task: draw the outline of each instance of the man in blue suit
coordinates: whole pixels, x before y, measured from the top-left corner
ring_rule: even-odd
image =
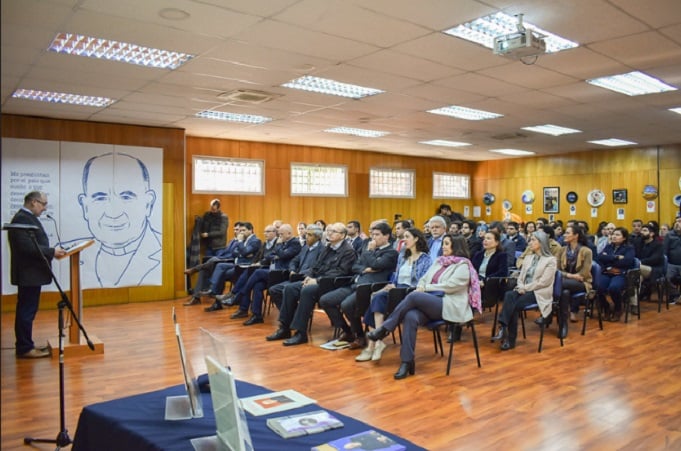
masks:
[[[431,233],[431,237],[428,241],[429,250],[429,254],[433,263],[440,256],[442,255],[442,240],[447,231],[447,221],[441,216],[435,215],[429,221],[429,228]]]
[[[237,236],[237,243],[233,251],[234,262],[218,263],[215,268],[211,277],[210,288],[199,294],[214,297],[224,291],[225,284],[227,280],[231,280],[235,275],[236,267],[240,265],[250,265],[258,253],[262,245],[261,241],[253,232],[253,225],[249,222],[243,222]],[[210,312],[223,309],[222,303],[216,300],[212,305],[204,310]]]

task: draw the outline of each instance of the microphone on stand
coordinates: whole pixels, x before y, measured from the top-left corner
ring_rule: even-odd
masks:
[[[62,243],[58,229],[58,226],[56,221],[50,214],[46,214],[46,217],[52,221],[53,222],[54,222],[56,234],[58,239],[58,241],[57,245],[63,248]]]

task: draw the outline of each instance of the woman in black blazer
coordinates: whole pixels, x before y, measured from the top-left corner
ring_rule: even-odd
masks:
[[[508,266],[506,253],[504,253],[501,244],[501,238],[497,230],[490,230],[485,233],[483,240],[483,249],[475,254],[471,260],[474,267],[478,273],[480,280],[481,287],[484,286],[484,281],[491,277],[508,277]]]

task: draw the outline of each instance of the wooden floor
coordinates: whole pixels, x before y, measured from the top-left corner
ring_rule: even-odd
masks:
[[[205,313],[202,306],[183,307],[183,300],[85,308],[84,325],[105,344],[105,353],[65,359],[66,425],[72,439],[82,406],[166,387],[183,382],[172,328],[171,307],[176,305],[186,344],[195,366],[203,373],[199,332],[200,325],[229,339],[230,366],[238,378],[278,390],[293,388],[317,400],[325,408],[336,410],[404,437],[428,449],[592,450],[681,450],[681,305],[674,305],[658,314],[656,304],[644,304],[642,318],[626,324],[605,323],[605,331],[598,331],[597,322],[591,320],[585,337],[573,326],[564,348],[560,348],[553,326],[541,354],[537,354],[538,328],[530,323],[527,341],[519,339],[517,349],[502,353],[489,340],[491,317],[487,312],[479,328],[482,368],[477,369],[469,331],[464,333],[463,342],[456,345],[452,375],[445,376],[446,359],[434,354],[430,332],[419,332],[415,375],[397,382],[391,377],[399,364],[398,346],[390,345],[379,363],[355,363],[356,351],[328,351],[318,348],[332,333],[325,314],[316,313],[310,344],[287,348],[279,342],[266,342],[264,337],[273,331],[277,315],[272,313],[264,325],[243,327],[240,320],[228,319],[233,310]],[[15,360],[12,313],[2,315],[2,450],[25,449],[23,437],[55,438],[59,431],[58,359]],[[56,335],[56,310],[39,311],[34,334],[37,343]],[[35,449],[54,449],[54,445],[36,444]]]

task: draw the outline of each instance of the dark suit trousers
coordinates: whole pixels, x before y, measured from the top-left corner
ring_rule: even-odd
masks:
[[[394,331],[398,324],[402,323],[402,342],[400,352],[401,361],[406,362],[414,361],[416,337],[419,326],[424,325],[430,321],[442,319],[442,314],[443,302],[442,297],[423,292],[412,292],[403,300],[399,303],[395,309],[383,323],[383,327],[390,331]]]
[[[346,332],[350,330],[350,328],[343,317],[341,310],[341,306],[349,296],[354,298],[354,294],[351,286],[344,286],[335,289],[321,296],[319,302],[320,305],[325,311],[329,317],[333,326],[341,329]]]
[[[257,269],[251,274],[243,288],[239,290],[238,295],[241,295],[240,310],[247,312],[252,300],[251,310],[254,315],[258,316],[262,316],[262,305],[263,297],[262,292],[266,287],[269,273],[269,269],[260,268]]]
[[[17,355],[25,354],[34,348],[34,343],[32,339],[32,331],[33,323],[39,308],[39,303],[42,286],[18,286],[18,290],[16,312],[15,322],[16,352]]]
[[[504,300],[501,312],[499,315],[499,323],[507,327],[509,341],[513,344],[515,344],[518,328],[518,315],[527,305],[536,304],[536,299],[534,291],[527,292],[521,295],[515,290],[505,292]]]
[[[296,282],[287,286],[284,290],[283,300],[279,320],[285,328],[293,329],[306,336],[308,322],[311,317],[319,292],[319,284],[314,284],[303,287],[303,282]]]

